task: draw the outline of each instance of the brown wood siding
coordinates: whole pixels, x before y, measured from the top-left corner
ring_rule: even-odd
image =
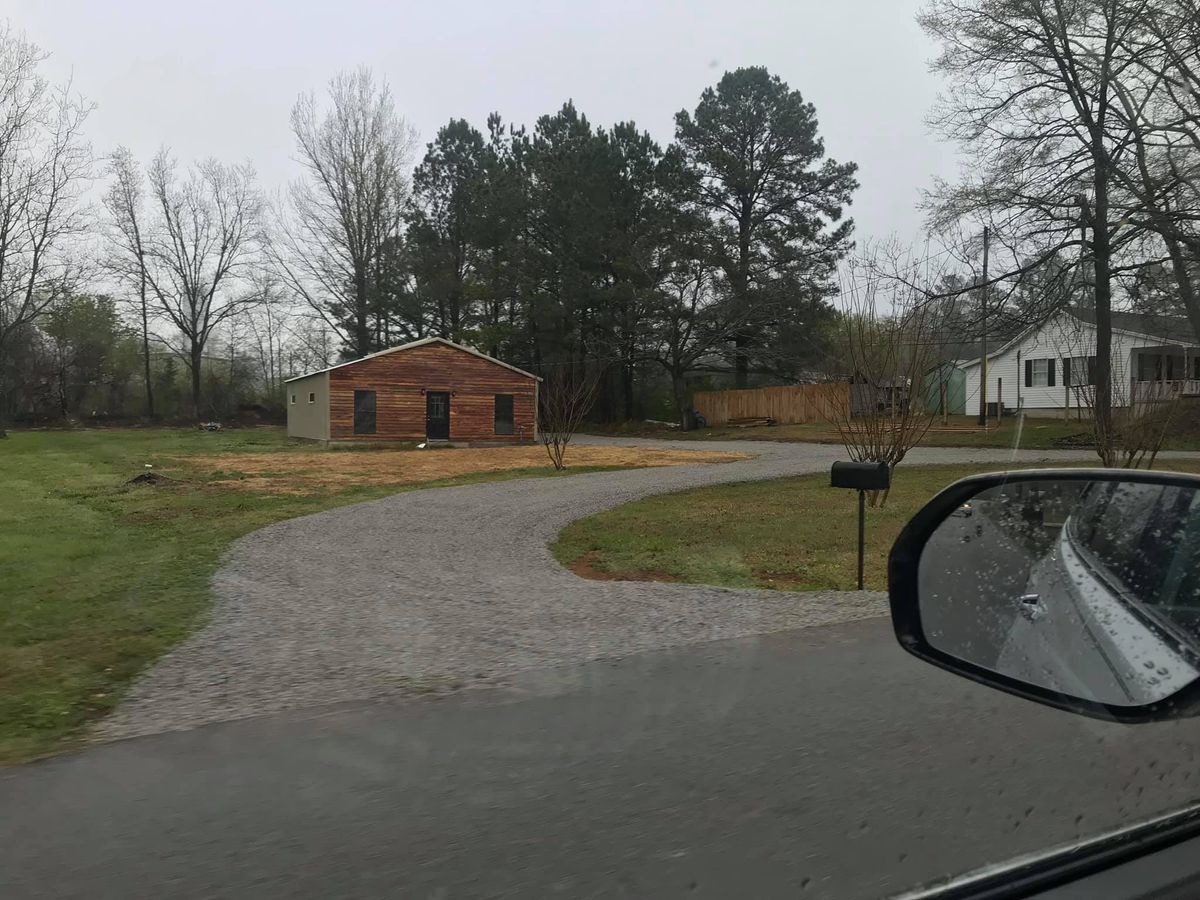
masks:
[[[529,441],[535,438],[535,379],[452,347],[434,343],[368,359],[330,371],[330,440],[389,440],[420,441],[425,439],[426,399],[424,391],[450,391],[450,441],[487,441],[508,442]],[[354,390],[376,390],[376,433],[372,435],[353,434]],[[511,394],[514,398],[513,435],[494,434],[494,395]]]
[[[827,383],[706,392],[696,392],[693,398],[693,407],[705,417],[709,425],[724,425],[732,419],[745,418],[771,417],[779,424],[801,424],[839,421],[850,399],[849,384]]]

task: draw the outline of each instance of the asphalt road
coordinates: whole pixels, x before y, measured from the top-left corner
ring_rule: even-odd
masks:
[[[887,620],[877,619],[638,654],[618,660],[526,672],[498,688],[471,690],[440,699],[350,704],[131,739],[0,773],[0,896],[5,898],[316,897],[873,897],[1151,815],[1200,798],[1200,723],[1127,727],[1095,722],[1009,698],[924,665],[897,649]]]

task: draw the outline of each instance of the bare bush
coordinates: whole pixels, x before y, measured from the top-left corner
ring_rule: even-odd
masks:
[[[599,380],[597,372],[572,372],[568,366],[552,369],[539,386],[539,410],[538,431],[541,440],[555,469],[561,471],[566,468],[565,457],[568,445],[595,402]]]
[[[1083,385],[1073,388],[1079,406],[1087,411],[1089,424],[1101,464],[1106,467],[1152,469],[1176,418],[1180,405],[1180,396],[1173,382],[1139,382],[1123,379],[1114,381],[1112,388],[1113,407],[1108,427],[1104,427],[1104,420],[1095,416],[1096,390],[1094,385]]]
[[[835,353],[835,364],[851,385],[849,405],[835,407],[834,424],[851,460],[886,463],[891,474],[910,450],[923,439],[938,412],[937,406],[926,402],[926,392],[935,385],[943,363],[941,323],[947,313],[947,304],[930,301],[927,293],[905,281],[884,274],[877,258],[855,260],[845,266],[840,277],[841,303],[841,328]],[[885,504],[887,492],[873,492],[869,500],[872,507]]]

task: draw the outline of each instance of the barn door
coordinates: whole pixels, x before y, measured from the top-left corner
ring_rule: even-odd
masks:
[[[426,438],[432,440],[448,440],[450,436],[450,394],[446,392],[426,392],[427,402]]]

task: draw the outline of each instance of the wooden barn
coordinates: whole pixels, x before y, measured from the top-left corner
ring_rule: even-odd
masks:
[[[422,441],[520,443],[536,440],[538,377],[465,346],[437,337],[419,340],[286,381],[288,436],[327,441]]]

